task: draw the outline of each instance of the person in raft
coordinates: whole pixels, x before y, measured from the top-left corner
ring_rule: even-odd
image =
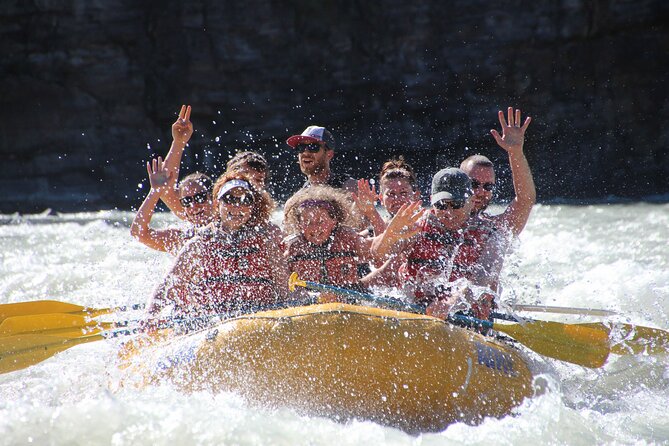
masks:
[[[269,173],[269,168],[266,159],[259,153],[251,151],[244,151],[236,154],[226,163],[226,171],[231,172],[237,172],[247,176],[257,189],[265,189]]]
[[[284,207],[285,256],[290,272],[297,272],[299,277],[305,280],[357,290],[362,289],[358,272],[360,265],[369,261],[369,246],[354,228],[359,225],[347,194],[340,189],[319,185],[300,190],[287,201]]]
[[[302,172],[307,178],[302,188],[307,188],[313,185],[325,185],[354,192],[358,189],[356,180],[342,173],[333,172],[330,167],[330,163],[335,154],[336,144],[331,132],[322,126],[308,126],[300,135],[293,135],[286,140],[287,144],[296,151],[298,163]]]
[[[260,190],[244,175],[228,171],[218,179],[214,187],[219,218],[185,245],[167,276],[150,301],[148,311],[151,317],[163,317],[166,308],[170,307],[170,316],[206,316],[214,314],[232,314],[251,311],[282,302],[287,294],[288,272],[283,260],[281,244],[283,237],[282,231],[268,220],[275,205],[266,191]]]
[[[431,190],[431,206],[418,223],[419,233],[399,244],[394,240],[386,241],[382,235],[374,244],[371,250],[379,256],[390,252],[405,252],[406,258],[398,270],[406,282],[404,291],[411,294],[415,302],[427,306],[427,314],[443,318],[447,317],[451,308],[460,308],[459,303],[463,297],[475,317],[487,319],[494,305],[492,293],[483,293],[474,297],[471,285],[488,289],[495,284],[499,266],[499,251],[503,246],[499,239],[498,232],[491,228],[469,227],[468,221],[473,205],[471,180],[462,170],[450,167],[441,170],[434,175]],[[461,286],[452,288],[451,283],[459,279],[467,279],[458,282]],[[462,281],[469,285],[462,287]]]
[[[173,143],[164,162],[161,157],[146,163],[150,186],[150,190],[134,218],[130,230],[132,236],[150,248],[176,255],[186,241],[194,236],[196,229],[203,227],[212,222],[215,216],[211,191],[213,184],[211,178],[204,174],[197,172],[184,178],[175,189],[181,155],[193,132],[193,128],[190,119],[191,107],[182,106],[179,116],[172,126]],[[171,228],[159,230],[150,228],[150,224],[157,204],[161,198],[178,217],[193,225],[187,229]]]
[[[359,266],[370,260],[370,249],[373,239],[359,235],[354,227],[358,218],[355,214],[347,193],[328,186],[313,186],[299,191],[286,202],[284,209],[284,226],[287,236],[284,242],[286,247],[285,257],[291,272],[296,272],[301,279],[354,290],[362,290],[363,286],[360,279]],[[400,212],[389,225],[390,230],[387,240],[395,240],[412,235],[406,233],[407,229],[414,227],[418,217],[413,217],[411,212]],[[321,301],[339,300],[332,294],[321,295]]]
[[[411,165],[401,156],[396,159],[390,159],[383,164],[379,176],[379,194],[377,195],[373,186],[366,180],[358,180],[359,192],[354,197],[357,206],[368,221],[372,222],[375,233],[380,234],[384,231],[389,218],[384,219],[375,207],[377,198],[390,218],[397,214],[401,207],[413,202],[419,202],[421,193],[418,188],[416,175]],[[368,286],[400,287],[402,281],[398,271],[399,267],[405,259],[402,253],[393,256],[382,265],[364,278],[363,283]]]
[[[417,187],[417,179],[412,167],[401,155],[399,158],[387,160],[382,166],[379,176],[379,193],[377,194],[373,185],[366,179],[359,179],[357,185],[357,193],[353,194],[354,202],[364,217],[371,225],[370,235],[379,234],[384,231],[388,220],[394,216],[401,206],[410,202],[420,200],[420,192]],[[388,215],[385,219],[377,210],[376,205],[378,200]]]

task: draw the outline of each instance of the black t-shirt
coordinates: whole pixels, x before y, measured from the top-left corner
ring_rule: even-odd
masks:
[[[350,176],[344,173],[340,172],[330,172],[329,178],[325,184],[334,188],[338,188],[343,189],[345,184],[350,181],[356,182],[356,180]],[[312,185],[308,179],[303,185],[301,189],[309,188]]]

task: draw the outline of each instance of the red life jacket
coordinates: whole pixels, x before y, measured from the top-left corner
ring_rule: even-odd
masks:
[[[337,226],[326,243],[322,245],[316,245],[309,242],[301,235],[289,237],[285,240],[287,246],[286,255],[290,271],[297,272],[299,277],[308,281],[348,288],[360,288],[358,269],[359,260],[357,251],[360,245],[358,240],[359,236],[352,228]]]
[[[408,280],[420,279],[421,275],[426,277],[443,275],[450,270],[448,281],[454,281],[462,277],[471,279],[473,270],[485,248],[487,241],[495,230],[492,226],[483,223],[477,224],[470,224],[461,230],[455,231],[446,230],[433,214],[428,213],[422,224],[421,232],[407,257],[406,263],[400,269]],[[423,293],[417,293],[417,297]]]
[[[203,270],[196,283],[191,288],[192,292],[190,296],[180,296],[180,304],[187,313],[190,306],[198,306],[208,313],[218,313],[258,307],[276,302],[277,295],[267,250],[266,232],[265,228],[257,227],[228,233],[220,231],[203,231],[199,236],[202,242],[201,263],[197,266]]]

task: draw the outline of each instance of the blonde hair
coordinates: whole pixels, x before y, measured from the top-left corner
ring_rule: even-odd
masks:
[[[248,183],[250,192],[254,200],[253,204],[252,215],[244,226],[255,226],[268,223],[270,219],[272,211],[276,208],[276,204],[266,191],[257,189],[245,174],[234,172],[224,172],[217,180],[213,188],[213,193],[215,208],[218,209],[219,203],[217,198],[218,192],[224,184],[232,180],[242,180]]]
[[[306,206],[321,207],[327,211],[334,220],[341,224],[356,228],[361,227],[362,223],[361,218],[358,212],[355,208],[346,192],[329,186],[319,185],[315,185],[299,191],[290,198],[286,203],[284,207],[284,230],[286,234],[295,234],[299,233],[299,223],[302,211]]]

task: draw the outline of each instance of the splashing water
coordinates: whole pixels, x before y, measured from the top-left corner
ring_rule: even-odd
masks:
[[[603,368],[594,370],[546,359],[555,372],[542,378],[547,391],[521,404],[512,416],[486,420],[476,427],[458,423],[439,433],[422,434],[418,439],[398,430],[363,421],[340,423],[329,419],[301,416],[287,409],[265,410],[249,407],[238,395],[201,393],[185,395],[166,384],[141,390],[114,387],[119,375],[114,365],[119,341],[112,340],[73,347],[33,367],[0,376],[0,444],[233,444],[250,445],[375,444],[410,445],[538,443],[542,444],[669,443],[669,420],[665,415],[669,397],[669,361],[666,356],[612,356]],[[575,207],[556,205],[537,206],[514,252],[508,258],[502,276],[503,298],[508,302],[599,308],[617,311],[616,320],[669,329],[669,204],[622,204]],[[0,303],[52,299],[97,307],[124,305],[145,301],[170,266],[171,257],[148,249],[131,239],[128,229],[132,214],[112,211],[87,214],[0,216]],[[537,318],[575,321],[598,320],[572,316],[533,314]],[[175,224],[171,216],[158,215],[156,225]]]

